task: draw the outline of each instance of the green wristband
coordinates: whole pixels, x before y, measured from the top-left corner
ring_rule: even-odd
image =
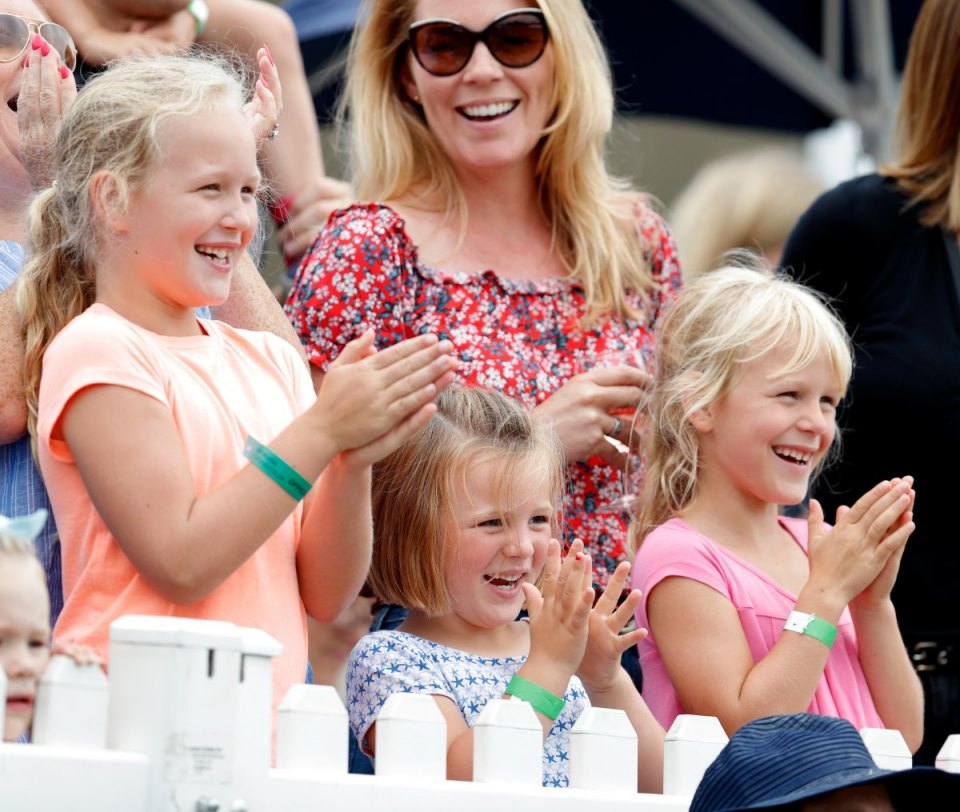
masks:
[[[528,702],[533,708],[544,716],[552,720],[556,719],[564,708],[565,701],[533,682],[515,674],[511,679],[505,692],[509,695]]]
[[[185,9],[189,15],[193,17],[195,29],[195,36],[198,37],[203,33],[209,18],[209,9],[205,0],[190,0]]]
[[[789,615],[785,624],[784,629],[809,636],[821,642],[831,649],[838,632],[837,627],[827,621],[810,614],[797,611],[792,611]]]
[[[311,483],[301,475],[280,457],[267,447],[248,436],[243,452],[245,457],[249,460],[293,498],[298,501],[302,500],[312,487]]]

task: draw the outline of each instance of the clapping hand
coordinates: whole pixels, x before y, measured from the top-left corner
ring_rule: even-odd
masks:
[[[621,657],[626,650],[643,640],[647,635],[647,629],[635,629],[625,633],[621,633],[633,616],[640,602],[641,592],[635,589],[630,591],[626,598],[618,603],[626,585],[630,570],[630,562],[621,562],[590,613],[588,637],[585,653],[576,673],[588,691],[607,691],[622,674]]]

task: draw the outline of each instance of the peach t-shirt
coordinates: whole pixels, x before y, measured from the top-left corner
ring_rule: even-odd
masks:
[[[264,630],[283,643],[283,655],[274,661],[274,709],[291,684],[304,681],[307,662],[305,610],[299,594],[295,559],[303,510],[300,504],[269,539],[223,583],[203,599],[187,606],[174,604],[159,594],[141,577],[111,535],[89,497],[58,425],[71,398],[85,387],[102,384],[122,386],[146,394],[168,407],[181,437],[197,493],[208,493],[248,463],[241,453],[248,434],[266,444],[314,401],[310,375],[292,347],[270,333],[238,330],[220,322],[198,319],[204,335],[185,337],[160,336],[131,323],[106,306],[97,303],[68,324],[54,340],[45,354],[40,392],[38,426],[39,460],[59,528],[63,561],[65,604],[55,629],[55,638],[87,643],[107,660],[110,622],[125,614],[164,615],[223,620]],[[131,489],[150,488],[150,481],[128,483]],[[263,490],[277,487],[264,476]],[[224,538],[209,543],[229,543]]]

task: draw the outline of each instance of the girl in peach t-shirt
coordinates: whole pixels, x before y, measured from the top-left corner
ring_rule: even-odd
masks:
[[[26,324],[28,392],[39,460],[57,518],[64,559],[65,603],[54,637],[87,643],[106,659],[110,621],[129,613],[173,615],[224,620],[265,629],[285,645],[275,667],[274,701],[306,673],[306,613],[329,621],[355,597],[365,577],[371,549],[370,467],[430,418],[436,393],[453,379],[450,345],[426,334],[376,354],[370,332],[346,348],[315,397],[309,375],[294,349],[272,335],[242,331],[197,317],[194,308],[226,299],[236,264],[256,231],[258,186],[257,140],[269,133],[276,75],[264,51],[256,95],[250,103],[238,78],[210,56],[145,58],[117,63],[87,85],[65,117],[57,144],[58,173],[54,187],[39,193],[29,216],[30,253],[19,298]]]

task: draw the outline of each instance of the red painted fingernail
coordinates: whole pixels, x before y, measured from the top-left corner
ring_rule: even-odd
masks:
[[[42,41],[40,49],[43,56],[47,56],[50,51],[50,45],[46,41]]]
[[[43,41],[39,34],[35,34],[31,42],[31,46],[33,50],[41,50],[41,45]]]
[[[61,64],[60,69],[60,73],[62,80],[66,80],[70,74],[69,70],[65,65]]]
[[[265,44],[264,46],[264,50],[271,64],[271,65],[275,67],[275,62],[269,49]]]
[[[25,57],[24,62],[24,67],[25,69],[29,67],[29,52],[28,52]]]

